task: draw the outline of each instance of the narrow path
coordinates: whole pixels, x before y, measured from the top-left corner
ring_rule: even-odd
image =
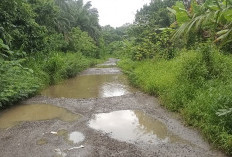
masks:
[[[75,78],[66,81],[62,84],[51,87],[42,92],[42,94],[21,103],[28,106],[31,104],[49,104],[53,106],[59,107],[57,111],[49,105],[45,110],[40,112],[51,113],[50,109],[58,114],[49,120],[36,120],[37,112],[31,111],[33,120],[26,120],[20,123],[13,123],[6,128],[0,129],[0,157],[35,157],[66,156],[70,157],[85,156],[91,157],[104,156],[129,156],[133,157],[140,156],[144,157],[149,156],[169,156],[171,157],[176,156],[209,157],[216,156],[214,157],[224,156],[223,154],[212,149],[202,138],[196,130],[186,127],[178,116],[163,109],[160,105],[157,99],[128,86],[128,82],[116,66],[117,59],[110,59],[106,63],[96,66],[98,67],[88,69]],[[10,113],[12,109],[0,113],[0,125],[1,119],[5,114],[14,119]],[[74,115],[80,115],[74,122],[71,117]],[[64,113],[60,109],[66,109]],[[23,112],[17,116],[22,116]]]

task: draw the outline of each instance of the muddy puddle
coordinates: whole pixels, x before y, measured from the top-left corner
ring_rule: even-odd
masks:
[[[121,74],[116,74],[118,75],[84,75],[78,76],[75,78],[67,80],[62,83],[57,85],[51,86],[43,91],[42,92],[41,94],[45,96],[58,98],[62,97],[69,98],[87,98],[108,97],[119,96],[135,92],[136,90],[128,85],[128,82],[125,76]]]
[[[149,116],[143,112],[139,111],[124,110],[122,111],[117,111],[109,113],[103,113],[95,115],[93,119],[89,122],[89,126],[94,129],[97,130],[101,131],[108,134],[113,138],[118,140],[127,142],[132,143],[143,142],[151,144],[159,144],[171,142],[172,143],[177,142],[181,143],[185,143],[188,142],[184,140],[179,137],[180,136],[175,135],[169,131],[167,129],[165,125],[159,121]]]
[[[77,114],[75,114],[63,108],[57,107],[53,105],[43,104],[32,104],[30,105],[19,105],[11,108],[5,111],[0,114],[0,128],[3,129],[12,127],[22,122],[29,121],[39,121],[44,120],[59,119],[66,122],[70,122],[78,120],[81,116]]]

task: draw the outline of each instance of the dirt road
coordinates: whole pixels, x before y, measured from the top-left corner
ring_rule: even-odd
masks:
[[[76,78],[65,81],[61,84],[49,88],[43,91],[42,94],[25,101],[22,104],[0,113],[0,157],[47,157],[58,156],[77,157],[120,156],[124,157],[149,156],[158,156],[163,157],[168,156],[172,157],[177,156],[200,157],[225,156],[220,152],[216,151],[206,142],[202,138],[198,131],[185,126],[180,117],[174,114],[169,112],[161,107],[158,100],[152,96],[145,94],[129,86],[125,77],[116,66],[117,59],[110,59],[105,63],[94,68],[90,68],[83,72]]]

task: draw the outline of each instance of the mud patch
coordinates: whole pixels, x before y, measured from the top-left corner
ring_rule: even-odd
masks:
[[[58,137],[59,136],[62,136],[67,137],[68,133],[68,131],[64,129],[60,130],[57,132]]]
[[[105,68],[90,68],[82,72],[81,75],[101,75],[116,74],[122,74],[121,70],[119,68],[115,67],[109,67]]]
[[[36,141],[36,145],[40,145],[40,146],[44,145],[48,143],[47,139],[41,138],[43,139],[40,139]]]
[[[119,96],[132,93],[136,91],[134,88],[130,87],[127,80],[125,76],[121,74],[116,74],[118,75],[84,75],[78,76],[75,78],[67,80],[60,84],[52,86],[43,91],[42,92],[41,94],[45,96],[56,98],[64,97],[67,98],[94,98],[101,97],[99,98],[108,97]]]
[[[168,143],[172,143],[177,142],[182,143],[186,143],[186,141],[175,135],[169,131],[167,129],[165,125],[159,121],[147,115],[143,112],[139,111],[123,110],[122,111],[118,111],[107,113],[103,113],[95,115],[93,119],[89,121],[89,126],[94,129],[102,131],[105,133],[109,134],[112,138],[130,143],[144,142],[145,143],[159,145],[157,144]]]
[[[102,68],[107,67],[115,67],[118,60],[119,61],[118,59],[109,58],[109,60],[102,64],[98,64],[96,67]]]
[[[99,64],[94,67],[98,68],[112,68],[116,67],[116,64]]]
[[[70,122],[78,120],[81,116],[68,111],[66,109],[58,107],[53,105],[43,104],[32,104],[30,105],[22,105],[16,106],[12,108],[7,110],[0,115],[0,128],[3,129],[12,127],[22,122],[29,121],[39,121],[44,120],[59,119],[66,122]]]

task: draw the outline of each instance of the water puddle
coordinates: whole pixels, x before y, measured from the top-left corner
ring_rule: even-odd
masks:
[[[74,142],[72,143],[77,144],[83,141],[84,141],[85,137],[84,136],[81,132],[79,132],[75,131],[77,132],[73,132],[69,134],[69,136],[68,140]]]
[[[0,128],[3,129],[12,127],[22,122],[29,121],[39,121],[44,120],[59,119],[66,122],[70,122],[78,120],[81,116],[68,111],[68,110],[53,105],[43,104],[33,104],[29,105],[21,105],[13,107],[0,114]]]
[[[61,129],[63,130],[59,130],[57,133],[57,135],[63,137],[64,140],[71,144],[77,144],[83,141],[84,141],[85,137],[81,132],[76,131],[72,132],[69,134],[67,130]]]
[[[75,78],[67,80],[60,84],[52,86],[44,90],[41,94],[45,96],[60,98],[60,97],[71,98],[85,98],[108,97],[119,96],[135,92],[136,90],[133,88],[129,86],[128,81],[125,76],[121,74],[116,74],[118,75],[84,75],[78,76]]]
[[[113,138],[121,141],[125,141],[131,143],[143,142],[151,144],[158,144],[170,142],[178,142],[185,143],[187,142],[179,137],[180,136],[175,135],[169,131],[167,129],[165,125],[159,121],[149,116],[143,112],[139,111],[124,110],[122,111],[117,111],[109,113],[103,113],[95,115],[95,117],[89,122],[89,126],[94,129],[102,131],[108,134]]]

